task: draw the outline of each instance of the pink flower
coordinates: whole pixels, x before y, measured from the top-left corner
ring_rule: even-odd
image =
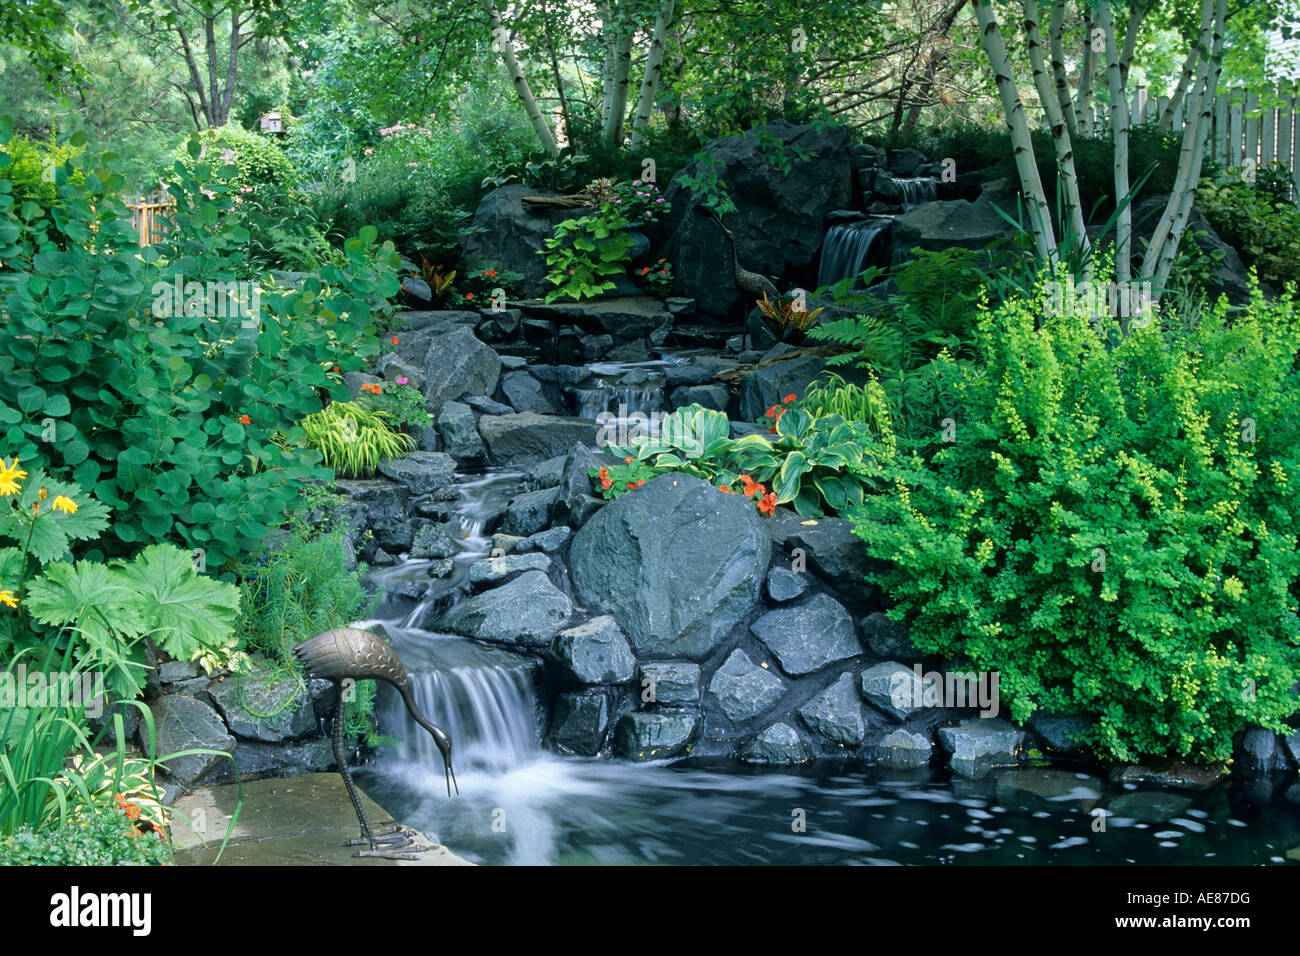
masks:
[[[405,385],[409,382],[407,377],[401,377],[397,379],[397,383]]]
[[[370,156],[368,155],[373,155],[375,149],[371,148],[367,148],[363,151],[363,155]]]

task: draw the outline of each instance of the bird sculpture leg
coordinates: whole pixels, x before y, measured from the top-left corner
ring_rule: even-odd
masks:
[[[361,827],[361,839],[346,841],[343,846],[368,846],[367,850],[358,851],[353,857],[378,857],[391,859],[418,860],[417,853],[425,852],[429,847],[412,846],[414,831],[398,826],[380,831],[372,831],[366,819],[356,786],[352,781],[344,745],[344,693],[341,683],[337,690],[334,720],[333,747],[335,758]]]

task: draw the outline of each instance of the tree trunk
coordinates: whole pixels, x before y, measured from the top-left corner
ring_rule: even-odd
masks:
[[[611,25],[616,31],[612,93],[602,137],[607,144],[617,147],[622,145],[623,131],[629,94],[631,55],[634,26],[625,10],[616,14],[616,25]]]
[[[601,128],[604,129],[608,121],[614,86],[613,79],[614,70],[615,42],[611,10],[609,0],[605,0],[596,6],[602,25],[602,43],[604,51],[601,79]]]
[[[1038,256],[1044,262],[1054,263],[1056,259],[1056,244],[1048,207],[1035,159],[1030,132],[1005,45],[995,18],[991,0],[973,0],[974,9],[981,33],[981,41],[991,64],[1011,136],[1022,191],[1029,207],[1030,223]]]
[[[1061,225],[1067,232],[1070,247],[1080,253],[1086,253],[1089,247],[1079,194],[1077,176],[1073,159],[1072,144],[1064,113],[1058,100],[1044,60],[1039,21],[1040,10],[1037,0],[1023,0],[1026,43],[1036,89],[1047,118],[1054,142],[1057,164],[1065,196],[1065,220]]]
[[[1191,98],[1189,102],[1189,121],[1184,129],[1177,170],[1169,201],[1155,227],[1144,258],[1142,270],[1143,277],[1155,277],[1166,244],[1170,237],[1179,206],[1178,198],[1188,187],[1195,188],[1195,180],[1190,179],[1193,168],[1197,144],[1203,132],[1200,126],[1204,106],[1212,109],[1212,102],[1204,103],[1211,63],[1208,58],[1202,62],[1197,76],[1191,86]],[[1209,51],[1213,41],[1215,0],[1201,0],[1200,49]]]
[[[1070,91],[1065,61],[1063,38],[1065,7],[1065,0],[1052,0],[1049,30],[1049,46],[1052,72],[1058,105],[1071,135],[1078,135],[1078,124]]]
[[[1119,285],[1126,286],[1131,279],[1132,213],[1131,205],[1126,202],[1130,189],[1128,165],[1129,111],[1120,64],[1120,48],[1116,41],[1112,12],[1108,2],[1102,2],[1098,8],[1099,23],[1105,35],[1108,85],[1110,97],[1111,134],[1114,146],[1114,168],[1115,201],[1119,210],[1116,223],[1115,262],[1115,278]]]
[[[1174,127],[1174,121],[1179,115],[1183,100],[1189,85],[1198,78],[1197,64],[1200,56],[1200,52],[1194,45],[1183,65],[1179,80],[1169,101],[1159,119],[1159,124],[1162,129],[1172,131]]]
[[[1130,65],[1134,54],[1136,42],[1141,25],[1145,17],[1152,7],[1150,3],[1140,3],[1135,2],[1132,7],[1119,59],[1122,85],[1126,88]]]
[[[1201,106],[1187,179],[1181,192],[1176,190],[1171,197],[1171,206],[1176,201],[1178,208],[1174,215],[1168,237],[1160,253],[1153,284],[1159,289],[1167,278],[1173,265],[1190,216],[1211,127],[1212,113],[1220,76],[1227,15],[1227,0],[1217,0],[1214,13],[1213,37],[1210,46],[1210,59],[1202,71],[1204,86],[1200,94]]]
[[[661,77],[668,32],[674,13],[675,0],[661,0],[647,57],[632,130],[631,149],[635,151],[641,147],[650,118]]]
[[[1087,136],[1093,135],[1094,127],[1091,116],[1091,95],[1095,66],[1095,52],[1092,42],[1093,21],[1091,8],[1081,1],[1084,7],[1083,30],[1083,51],[1076,111],[1079,129]]]
[[[537,103],[515,54],[513,42],[503,24],[494,0],[482,0],[483,6],[491,21],[493,38],[498,41],[507,74],[544,149],[552,156],[558,155],[558,148],[555,137]]]

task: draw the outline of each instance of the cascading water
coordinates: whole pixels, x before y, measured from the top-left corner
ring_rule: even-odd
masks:
[[[894,180],[902,192],[901,206],[905,213],[925,203],[935,201],[937,197],[937,187],[938,181],[932,178],[903,178]]]
[[[880,218],[832,226],[825,238],[822,249],[817,282],[818,286],[826,286],[845,278],[857,275],[868,266],[884,264],[884,254],[888,231],[892,225],[892,218]]]

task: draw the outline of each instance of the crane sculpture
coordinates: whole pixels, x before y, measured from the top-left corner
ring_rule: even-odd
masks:
[[[709,207],[696,206],[697,211],[706,212],[719,228],[729,243],[731,250],[733,281],[738,289],[756,298],[762,294],[771,299],[777,299],[779,294],[772,279],[762,274],[745,269],[740,264],[734,235],[724,224],[716,212]],[[742,346],[748,339],[748,330],[747,326],[742,329]]]
[[[356,786],[352,780],[344,747],[343,713],[346,682],[367,679],[384,680],[398,691],[411,717],[431,735],[443,758],[449,797],[454,784],[459,793],[451,763],[451,741],[448,735],[424,716],[413,700],[408,674],[397,655],[388,643],[369,631],[353,628],[342,628],[323,632],[294,647],[293,652],[310,677],[333,682],[336,692],[336,706],[333,724],[333,752],[361,826],[361,839],[346,842],[345,846],[368,845],[368,849],[359,851],[353,856],[416,860],[414,855],[430,848],[412,846],[415,831],[398,826],[373,832],[364,814]]]

